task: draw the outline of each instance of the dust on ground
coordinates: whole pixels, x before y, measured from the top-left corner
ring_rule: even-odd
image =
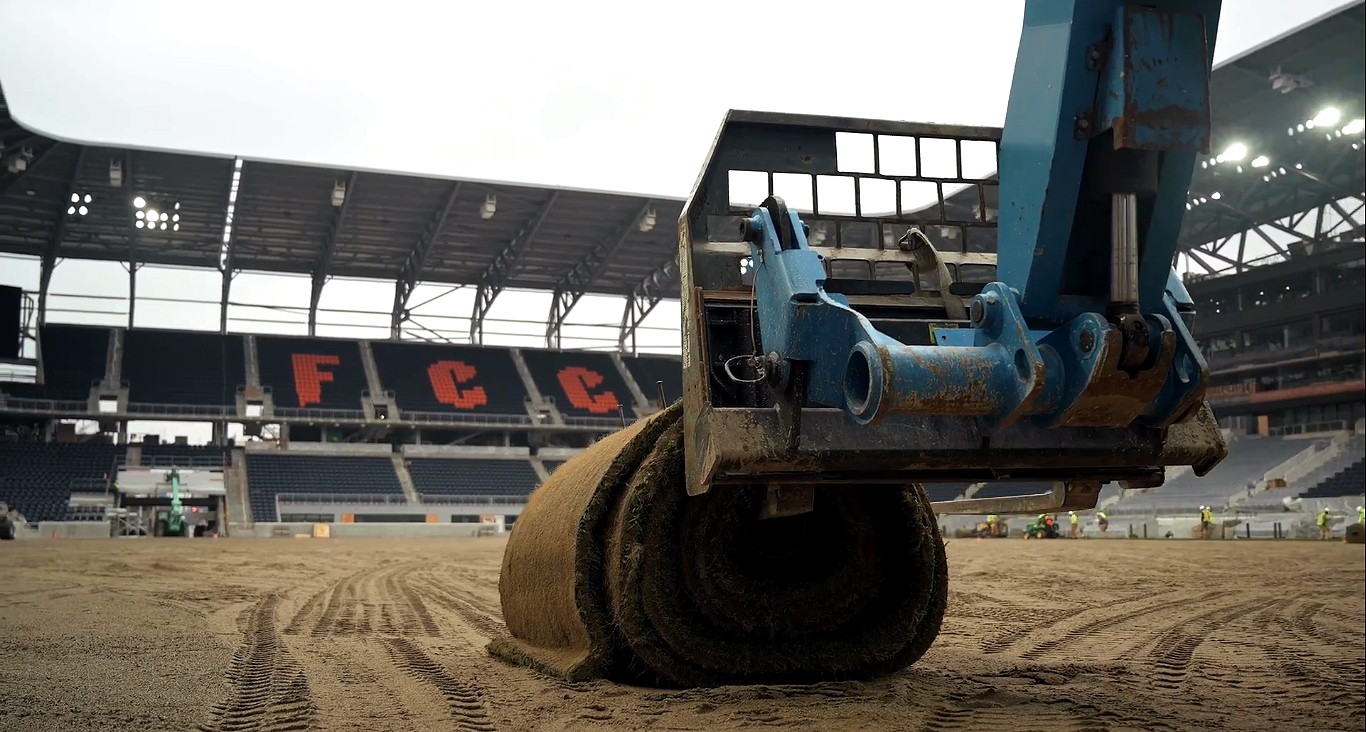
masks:
[[[657,691],[602,682],[569,684],[504,664],[484,650],[489,638],[502,631],[496,583],[504,539],[452,539],[24,541],[0,545],[7,580],[0,589],[0,730],[365,730],[709,730],[772,728],[824,730],[1098,730],[1279,729],[1360,730],[1366,725],[1366,639],[1363,547],[1331,542],[950,540],[951,593],[947,620],[935,646],[913,669],[874,682]]]

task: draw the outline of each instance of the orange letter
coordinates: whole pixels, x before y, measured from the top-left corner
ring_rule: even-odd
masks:
[[[604,377],[593,370],[578,366],[571,366],[563,369],[558,373],[557,378],[566,396],[574,407],[596,414],[609,414],[619,409],[619,403],[615,395],[610,391],[603,391],[592,395],[589,390],[603,383]]]
[[[334,375],[330,372],[319,369],[321,365],[339,366],[340,359],[337,355],[293,354],[292,360],[296,392],[300,407],[321,403],[322,383],[334,381]]]
[[[431,364],[427,371],[430,383],[437,401],[461,410],[474,409],[488,404],[488,399],[485,391],[480,385],[462,390],[457,385],[471,381],[477,373],[475,368],[461,361],[442,360]]]

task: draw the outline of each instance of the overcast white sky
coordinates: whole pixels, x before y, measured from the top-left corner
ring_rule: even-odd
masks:
[[[1021,0],[774,2],[699,0],[676,3],[581,0],[575,3],[493,2],[210,0],[0,0],[0,76],[13,114],[36,130],[71,140],[361,168],[678,196],[687,195],[724,111],[737,108],[997,126],[1003,122],[1023,8]],[[1342,0],[1225,0],[1215,60],[1228,59],[1345,4]],[[217,274],[145,268],[138,277],[138,326],[217,328],[217,306],[141,302],[143,296],[217,298]],[[107,295],[111,301],[53,300],[56,310],[97,307],[114,313],[103,317],[54,312],[52,320],[126,324],[127,278],[116,265],[66,262],[54,274],[53,292]],[[501,325],[526,337],[489,337],[490,342],[539,346],[549,294],[505,293],[491,316],[538,321],[528,326]],[[307,281],[245,274],[235,284],[234,299],[307,307]],[[322,306],[390,309],[392,284],[332,282]],[[651,320],[654,346],[677,352],[678,309],[667,302]],[[571,322],[617,324],[621,302],[603,298],[581,302]],[[304,332],[298,313],[287,326],[254,322],[265,310],[234,308],[235,330]],[[0,258],[0,282],[37,289],[37,264]],[[377,328],[323,328],[319,334],[386,337],[387,314],[365,320]],[[465,290],[432,306],[449,315],[467,315],[474,295]],[[572,329],[568,334],[614,338],[609,330]]]

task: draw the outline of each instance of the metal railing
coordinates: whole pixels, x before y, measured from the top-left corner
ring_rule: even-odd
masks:
[[[444,424],[506,426],[519,426],[532,424],[533,420],[529,415],[501,414],[467,414],[401,410],[401,421],[408,422],[426,422]]]
[[[480,496],[443,495],[419,494],[419,499],[423,505],[450,505],[473,506],[483,505],[494,506],[521,505],[526,503],[528,497],[510,495]]]
[[[277,504],[283,505],[312,504],[371,505],[407,505],[407,499],[403,495],[387,494],[353,494],[331,493],[289,493],[276,495]]]

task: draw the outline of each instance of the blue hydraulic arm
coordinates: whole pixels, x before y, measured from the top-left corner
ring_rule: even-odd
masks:
[[[1219,0],[1157,1],[1138,6],[1111,0],[1026,0],[1024,28],[1001,145],[998,277],[970,302],[970,327],[938,332],[936,346],[907,346],[880,332],[839,294],[825,291],[822,259],[810,248],[802,221],[772,197],[741,223],[755,266],[755,292],[767,370],[789,406],[798,411],[808,401],[839,407],[861,424],[873,424],[889,414],[955,415],[983,418],[988,426],[1007,427],[1026,417],[1045,427],[1165,427],[1193,413],[1203,399],[1208,370],[1180,314],[1191,304],[1171,266],[1196,155],[1208,148],[1210,120],[1208,86]]]

